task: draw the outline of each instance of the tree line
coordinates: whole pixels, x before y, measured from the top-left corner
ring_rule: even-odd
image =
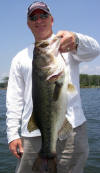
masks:
[[[80,87],[83,88],[89,88],[100,87],[100,75],[92,75],[84,74],[80,74]],[[4,77],[2,81],[1,83],[0,81],[0,88],[7,88],[8,82],[9,77]]]
[[[9,77],[4,77],[0,83],[0,88],[4,88],[3,89],[5,88],[6,90],[8,83],[8,81]]]
[[[93,88],[98,87],[99,89],[100,85],[100,75],[92,75],[84,74],[80,74],[80,87],[83,88]]]

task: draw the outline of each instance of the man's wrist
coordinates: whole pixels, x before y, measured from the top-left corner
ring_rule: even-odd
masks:
[[[74,33],[75,40],[75,44],[76,50],[77,50],[79,43],[79,39],[76,33]]]

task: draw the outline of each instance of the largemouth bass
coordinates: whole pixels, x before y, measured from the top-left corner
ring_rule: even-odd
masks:
[[[68,121],[65,116],[67,109],[67,95],[70,91],[71,94],[74,90],[74,86],[68,82],[68,71],[65,64],[64,60],[61,56],[59,50],[60,43],[61,37],[56,37],[55,36],[53,40],[44,40],[35,44],[32,66],[32,90],[33,110],[32,115],[28,123],[28,128],[29,132],[38,128],[39,128],[41,133],[42,143],[41,149],[35,162],[33,166],[33,170],[36,171],[43,171],[44,167],[46,170],[47,168],[50,173],[56,173],[56,144],[58,137],[62,138],[66,136],[72,131],[72,127],[70,123]]]

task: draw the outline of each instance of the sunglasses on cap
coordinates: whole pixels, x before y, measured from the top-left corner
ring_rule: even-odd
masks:
[[[48,13],[44,13],[42,14],[37,14],[39,15],[36,14],[32,16],[29,16],[29,19],[32,21],[37,21],[38,19],[39,18],[44,19],[48,18],[49,14]]]

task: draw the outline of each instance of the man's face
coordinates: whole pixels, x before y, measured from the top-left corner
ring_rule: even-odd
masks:
[[[37,17],[37,20],[33,21],[35,20],[30,20],[30,18],[28,18],[28,25],[34,35],[36,41],[44,40],[45,39],[51,36],[52,32],[53,18],[51,15],[48,15],[48,17],[44,18],[39,17],[42,15],[40,14],[46,14],[43,10],[39,9],[38,9],[34,11],[31,15],[32,18],[35,14],[35,17]]]

